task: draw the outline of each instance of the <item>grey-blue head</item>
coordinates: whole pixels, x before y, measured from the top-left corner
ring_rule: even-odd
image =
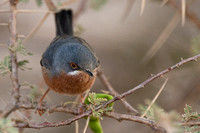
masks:
[[[98,66],[99,66],[99,62],[97,58],[90,47],[89,46],[83,39],[76,37],[66,37],[62,36],[64,37],[59,37],[55,38],[45,52],[42,57],[42,63],[41,61],[42,66],[43,66],[50,70],[50,75],[53,76],[58,74],[62,71],[68,74],[69,73],[74,74],[71,72],[78,71],[83,71],[87,72],[90,76],[93,76],[93,73]]]

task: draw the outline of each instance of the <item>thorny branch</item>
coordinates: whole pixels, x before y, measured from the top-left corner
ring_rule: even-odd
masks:
[[[133,112],[134,112],[134,108],[133,108],[129,105],[127,101],[126,101],[122,99],[139,89],[143,87],[157,78],[161,77],[167,73],[180,66],[191,61],[196,61],[198,57],[199,58],[200,58],[200,54],[195,56],[194,56],[187,59],[183,60],[176,64],[168,68],[153,76],[152,76],[142,83],[126,92],[119,94],[115,91],[109,83],[106,78],[102,73],[98,73],[99,76],[102,81],[109,90],[110,87],[110,91],[115,97],[111,100],[107,102],[102,105],[98,106],[95,110],[97,110],[105,107],[111,103],[116,101],[119,100],[123,100],[125,107]],[[45,122],[37,124],[38,123],[27,123],[29,122],[21,123],[16,123],[15,127],[22,128],[37,128],[35,129],[50,127],[54,127],[68,125],[75,121],[87,116],[91,115],[91,110],[85,112],[81,114],[79,114],[78,110],[74,109],[67,108],[62,106],[49,106],[45,105],[43,106],[38,109],[43,110],[44,110],[50,113],[57,112],[62,112],[77,115],[72,118],[67,119],[66,121],[52,122]],[[31,104],[33,103],[23,103],[19,101],[20,95],[19,96],[19,91],[20,87],[18,79],[18,74],[17,57],[16,52],[10,50],[11,62],[12,67],[11,71],[12,89],[12,96],[14,100],[15,100],[13,105],[12,103],[10,107],[9,105],[9,109],[3,112],[3,117],[5,117],[9,116],[9,114],[18,109],[35,109],[36,105]],[[139,116],[128,115],[126,114],[121,114],[113,112],[109,112],[109,113],[104,114],[104,116],[113,118],[120,121],[123,120],[133,121],[147,125],[158,132],[165,132],[165,130],[158,126],[156,124],[154,121],[143,118]],[[13,47],[17,45],[16,40],[17,36],[16,25],[16,13],[21,11],[22,12],[24,11],[22,10],[16,10],[16,6],[18,2],[18,0],[10,0],[10,10],[8,11],[6,10],[1,12],[9,12],[11,13],[10,24],[9,22],[10,36],[9,47]],[[182,125],[199,125],[199,123],[194,122],[192,123],[182,123]],[[80,9],[77,11],[83,11],[85,6],[82,2],[80,5]],[[191,18],[192,18],[192,15],[187,13],[185,14]],[[86,0],[81,0],[85,2],[86,4]],[[195,20],[194,18],[191,20]],[[198,21],[196,24],[198,25]],[[44,0],[47,1],[49,0]]]
[[[6,117],[16,109],[16,107],[15,105],[20,102],[19,101],[20,96],[19,92],[20,87],[18,79],[18,71],[17,60],[17,56],[16,51],[9,50],[11,61],[11,73],[10,77],[12,82],[12,99],[10,100],[13,100],[5,109],[2,116],[5,117]],[[8,44],[10,48],[15,47],[17,45],[16,40],[17,36],[16,25],[16,6],[18,2],[18,0],[10,0],[10,9],[11,13],[10,20],[9,28],[10,32],[10,37],[9,44]]]
[[[193,61],[197,61],[198,58],[200,58],[200,54],[197,55],[183,60],[182,60],[176,64],[164,70],[153,76],[152,76],[137,86],[117,96],[116,96],[111,100],[101,105],[94,109],[97,110],[98,110],[105,107],[111,103],[121,99],[129,95],[137,90],[141,88],[144,88],[144,86],[156,79],[163,76],[164,75],[169,72],[189,62]],[[16,127],[23,128],[37,128],[54,127],[68,125],[75,121],[80,119],[86,116],[88,116],[93,112],[90,110],[78,115],[75,116],[75,117],[65,120],[67,121],[55,122],[45,122],[37,124],[31,123],[17,123]],[[155,130],[159,130],[161,128],[154,127],[153,129]],[[141,122],[145,124],[147,123]]]

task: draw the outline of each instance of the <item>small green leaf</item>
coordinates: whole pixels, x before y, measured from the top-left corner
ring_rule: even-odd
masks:
[[[5,56],[3,61],[0,61],[0,75],[4,76],[5,75],[11,71],[11,65],[10,60],[10,56]]]
[[[26,66],[29,62],[28,60],[21,60],[23,61],[18,61],[18,68],[22,70],[22,71],[26,70],[30,70],[33,69]]]

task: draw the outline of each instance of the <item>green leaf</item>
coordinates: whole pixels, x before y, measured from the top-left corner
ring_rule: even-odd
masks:
[[[33,69],[26,66],[29,62],[28,60],[21,60],[23,61],[18,61],[18,68],[23,71],[26,70],[30,70]]]
[[[192,112],[192,107],[186,104],[186,107],[184,109],[184,114],[182,114],[182,116],[185,122],[186,121],[187,123],[187,121],[195,119],[199,119],[200,117],[200,115],[196,112]]]
[[[15,46],[9,47],[9,51],[10,50],[14,52],[18,53],[25,56],[30,55],[34,55],[31,53],[26,51],[25,47],[23,46],[22,41],[23,40],[19,39],[17,41],[17,45]]]
[[[112,99],[113,97],[111,95],[105,94],[98,94],[91,92],[93,93],[89,93],[88,96],[85,100],[85,102],[87,106],[87,108],[92,110],[92,116],[95,117],[102,119],[101,116],[101,114],[107,111],[111,111],[113,104],[108,105],[108,107],[103,108],[96,111],[94,109],[98,106],[107,101]]]
[[[0,61],[0,75],[4,76],[8,73],[11,72],[11,65],[10,60],[10,56],[5,56],[3,61]]]

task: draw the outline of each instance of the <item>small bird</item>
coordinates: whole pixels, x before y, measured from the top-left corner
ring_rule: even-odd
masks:
[[[55,12],[56,33],[56,37],[52,41],[49,46],[43,54],[40,63],[42,67],[42,74],[45,81],[48,87],[48,89],[45,93],[40,100],[40,104],[42,102],[45,96],[50,89],[58,93],[68,95],[75,95],[82,94],[88,90],[93,86],[96,76],[97,69],[98,69],[100,64],[98,59],[91,48],[86,41],[81,38],[73,36],[73,15],[72,10],[62,10],[56,13]]]

